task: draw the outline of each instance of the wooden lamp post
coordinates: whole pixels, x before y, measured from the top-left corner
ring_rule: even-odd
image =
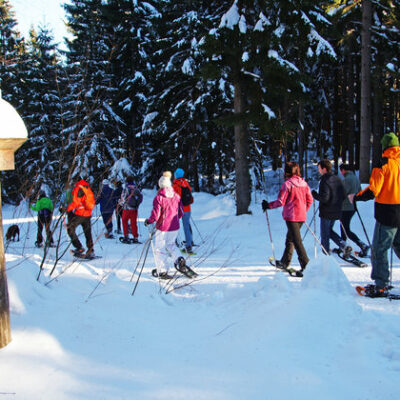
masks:
[[[14,170],[14,153],[27,139],[27,130],[22,119],[14,108],[7,102],[1,98],[1,91],[0,93],[0,171],[5,170]],[[9,303],[7,279],[6,275],[3,232],[3,226],[1,204],[1,181],[0,184],[0,348],[5,347],[11,340],[11,334],[9,308]]]

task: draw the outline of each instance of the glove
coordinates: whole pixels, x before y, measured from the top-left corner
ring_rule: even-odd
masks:
[[[61,206],[59,208],[59,212],[62,213],[62,214],[66,212],[66,211],[65,207]]]
[[[311,193],[314,199],[317,199],[318,196],[318,192],[316,190],[312,190],[312,192]]]
[[[262,208],[263,212],[266,212],[267,209],[270,209],[269,203],[265,200],[263,200],[262,203]]]
[[[150,226],[150,223],[148,219],[145,219],[144,221],[144,225],[147,227],[149,224]]]

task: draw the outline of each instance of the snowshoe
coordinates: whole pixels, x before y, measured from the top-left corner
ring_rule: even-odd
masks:
[[[332,252],[337,254],[341,259],[356,266],[360,268],[364,268],[368,266],[368,264],[360,260],[356,257],[351,254],[349,256],[345,257],[343,252],[340,248],[336,248],[332,250]]]
[[[40,248],[44,247],[43,246],[42,242],[36,241],[35,242],[35,247]]]
[[[173,277],[166,272],[161,272],[159,275],[156,269],[153,269],[152,272],[152,276],[163,280],[169,280],[173,278]]]
[[[400,294],[396,294],[390,293],[390,291],[393,287],[394,286],[390,286],[382,288],[372,284],[368,284],[370,285],[362,286],[356,286],[356,292],[362,296],[374,298],[381,297],[389,298],[391,300],[399,300],[400,298]]]
[[[96,256],[93,251],[85,253],[83,248],[76,250],[71,250],[72,255],[77,258],[88,260],[98,259],[102,257],[100,256]]]
[[[181,252],[185,254],[192,255],[196,255],[195,251],[194,253],[192,249],[193,248],[184,248],[179,250],[181,251]]]
[[[274,257],[269,257],[269,263],[273,266],[283,271],[288,273],[290,276],[295,277],[299,277],[299,278],[303,277],[303,270],[297,270],[293,268],[290,268],[286,266],[279,260],[274,259]]]
[[[114,235],[111,233],[105,233],[105,238],[108,239],[114,239]]]
[[[139,242],[137,238],[132,238],[121,236],[119,239],[119,240],[121,243],[130,244],[141,244],[141,242]]]
[[[174,264],[175,268],[180,272],[189,278],[194,278],[198,276],[198,274],[189,267],[186,264],[185,258],[180,256]]]

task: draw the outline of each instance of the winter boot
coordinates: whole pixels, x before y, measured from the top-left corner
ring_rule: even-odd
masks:
[[[359,257],[367,257],[368,253],[368,252],[370,248],[369,246],[363,243],[360,244],[360,249],[361,249],[359,253],[358,254]]]
[[[137,243],[135,244],[139,243],[138,238],[134,237],[135,238],[131,239],[131,243],[135,243],[133,244]]]
[[[35,244],[36,247],[41,248],[43,246],[42,243],[43,242],[36,241]]]
[[[152,276],[157,277],[160,279],[165,280],[169,280],[173,278],[173,277],[166,272],[161,272],[159,275],[156,269],[153,269],[152,272]]]
[[[275,260],[275,266],[278,268],[282,269],[286,269],[288,267],[280,260]]]
[[[106,234],[105,232],[105,238],[109,239],[113,239],[114,237],[112,233],[111,232],[107,232]]]
[[[346,247],[342,248],[343,256],[344,258],[348,258],[350,256],[352,251],[352,247],[350,246],[344,246]]]

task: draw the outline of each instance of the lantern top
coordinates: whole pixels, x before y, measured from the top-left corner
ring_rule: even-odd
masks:
[[[8,102],[1,98],[1,93],[0,95],[0,140],[5,138],[7,139],[11,139],[15,138],[20,139],[26,139],[28,135],[27,130],[24,123],[22,119],[14,107]]]

